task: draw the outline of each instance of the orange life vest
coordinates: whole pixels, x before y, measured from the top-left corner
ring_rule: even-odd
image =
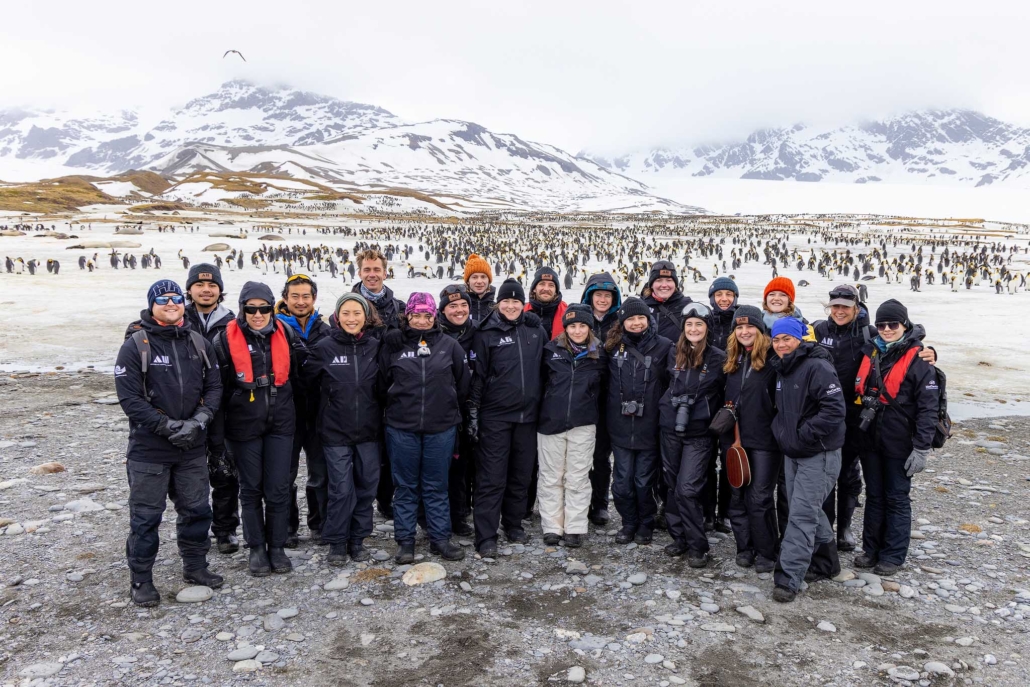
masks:
[[[883,386],[880,397],[882,403],[887,404],[893,399],[897,397],[901,385],[913,360],[919,354],[920,346],[911,346],[894,365],[888,373],[886,379],[882,380]],[[855,385],[857,396],[856,402],[860,402],[861,397],[865,394],[866,383],[873,368],[872,361],[869,355],[866,355],[861,363]],[[890,399],[886,398],[882,392],[886,392]]]
[[[245,389],[252,389],[262,386],[268,386],[268,382],[260,384],[255,382],[251,355],[245,336],[237,321],[233,319],[227,325],[225,333],[230,355],[236,372],[236,385]],[[290,346],[283,329],[283,325],[278,324],[271,335],[272,375],[271,384],[277,387],[282,387],[288,382],[290,369]]]

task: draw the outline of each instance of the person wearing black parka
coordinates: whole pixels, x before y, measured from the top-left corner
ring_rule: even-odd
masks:
[[[590,471],[594,455],[594,443],[602,395],[603,381],[607,374],[607,356],[600,341],[592,332],[593,317],[589,307],[581,304],[572,304],[562,317],[564,332],[544,346],[542,374],[543,396],[538,427],[539,473],[537,497],[539,505],[544,542],[551,546],[557,545],[563,535],[567,547],[574,548],[581,546],[582,538],[588,531],[587,513],[591,499]]]
[[[507,279],[497,290],[497,308],[482,322],[473,339],[474,373],[468,404],[468,433],[477,443],[475,455],[477,477],[474,492],[474,525],[477,550],[485,557],[496,555],[498,530],[502,525],[509,541],[523,544],[529,539],[521,523],[527,509],[529,487],[536,459],[538,406],[541,392],[540,367],[547,336],[537,315],[523,310],[526,299],[522,286],[515,279]]]

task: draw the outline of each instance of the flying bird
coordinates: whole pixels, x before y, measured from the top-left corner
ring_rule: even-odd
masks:
[[[228,50],[223,54],[223,59],[229,55],[230,54],[234,53],[240,56],[241,60],[242,58],[245,63],[247,61],[246,60],[244,56],[237,50]]]

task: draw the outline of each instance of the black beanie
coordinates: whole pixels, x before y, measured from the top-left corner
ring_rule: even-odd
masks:
[[[768,333],[768,329],[765,323],[762,311],[757,307],[749,305],[744,305],[736,308],[733,314],[733,327],[740,325],[747,324],[754,326],[764,333]]]
[[[447,305],[458,300],[465,300],[471,308],[471,300],[467,288],[458,288],[453,285],[449,285],[443,289],[440,293],[438,301],[438,311],[442,314]]]
[[[537,270],[531,284],[530,292],[532,292],[541,281],[550,281],[554,283],[557,293],[561,293],[561,284],[557,273],[554,269],[545,266]]]
[[[672,278],[678,290],[679,282],[675,266],[671,261],[665,260],[661,260],[654,263],[651,268],[648,281],[648,288],[651,288],[656,280],[660,278]]]
[[[515,299],[525,304],[526,300],[524,289],[518,281],[512,278],[507,278],[497,289],[495,299],[498,303],[503,300],[508,299]]]
[[[651,311],[647,304],[641,299],[637,297],[628,297],[617,312],[620,324],[622,324],[630,317],[641,315],[651,317]]]
[[[193,284],[202,281],[210,281],[214,283],[219,287],[220,291],[224,291],[224,286],[219,268],[217,266],[207,263],[200,263],[191,266],[189,270],[185,288],[188,291]]]
[[[901,303],[894,299],[889,299],[881,304],[877,309],[874,323],[891,322],[900,322],[906,329],[910,327],[907,308]]]
[[[570,304],[563,317],[562,322],[563,328],[567,328],[571,324],[578,322],[587,325],[592,330],[595,322],[591,307],[584,304]]]

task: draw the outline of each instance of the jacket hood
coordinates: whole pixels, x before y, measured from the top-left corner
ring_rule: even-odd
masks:
[[[613,303],[610,312],[618,310],[622,303],[622,299],[621,292],[615,282],[615,280],[611,274],[607,272],[603,272],[589,277],[586,288],[581,299],[581,303],[591,305],[590,297],[594,291],[604,290],[613,292]]]
[[[254,299],[260,299],[265,300],[268,304],[273,306],[276,304],[276,300],[270,288],[261,282],[250,281],[245,283],[240,292],[238,303],[241,311],[247,300]]]

